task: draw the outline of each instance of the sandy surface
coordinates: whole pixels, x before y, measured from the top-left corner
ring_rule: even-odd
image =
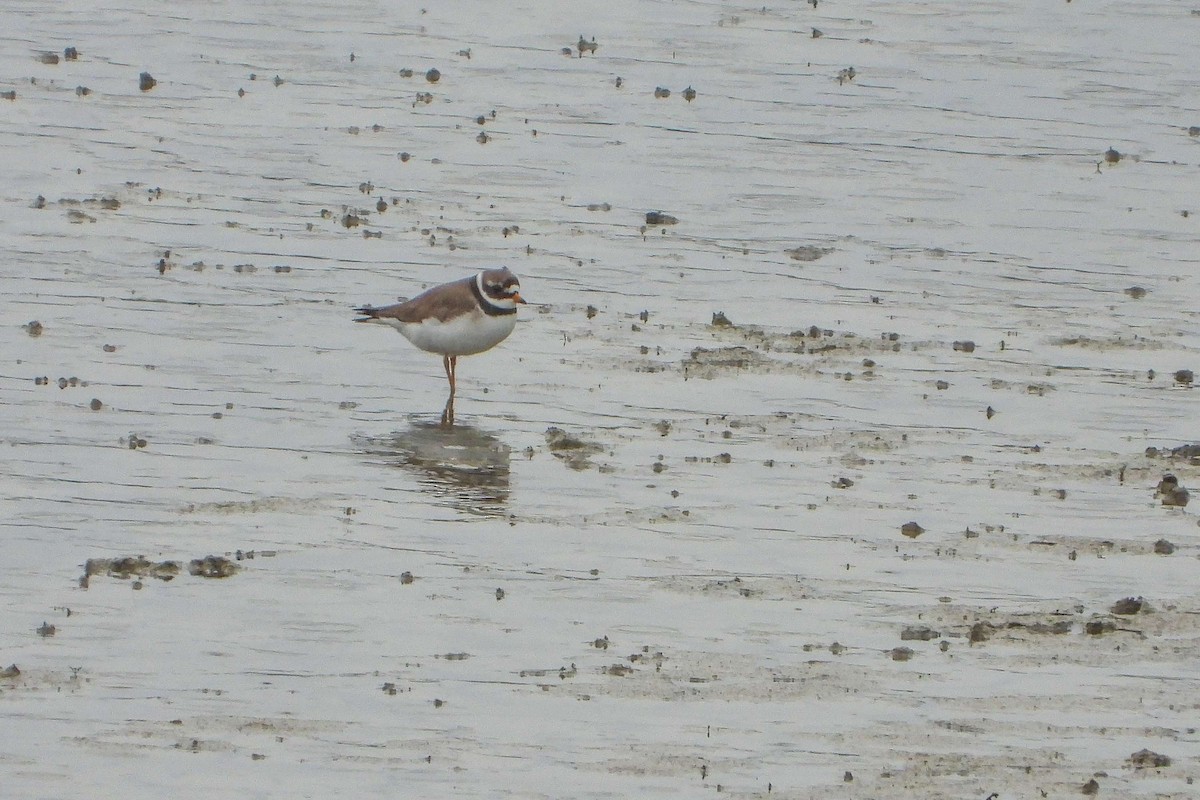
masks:
[[[1194,58],[1200,6],[1186,2],[783,3],[743,8],[717,2],[481,3],[285,2],[8,3],[0,70],[0,132],[6,158],[0,193],[0,447],[1,596],[0,677],[0,781],[10,797],[552,797],[1073,798],[1094,780],[1100,797],[1194,798],[1200,772],[1200,530],[1193,506],[1163,506],[1154,489],[1166,472],[1200,491],[1200,464],[1167,451],[1200,440],[1189,370],[1200,369],[1200,134]],[[456,432],[434,427],[447,387],[438,361],[385,330],[350,323],[354,304],[388,301],[501,262],[519,273],[528,306],[514,335],[494,352],[460,361]],[[189,561],[213,555],[241,568],[224,578],[190,574]],[[653,210],[678,222],[645,226]]]

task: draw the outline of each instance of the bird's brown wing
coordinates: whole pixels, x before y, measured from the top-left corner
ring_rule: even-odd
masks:
[[[442,322],[471,311],[478,306],[469,282],[475,279],[471,277],[435,287],[407,301],[383,307],[363,307],[355,310],[359,313],[365,315],[360,321],[368,321],[374,319],[396,319],[402,322],[413,323],[429,318],[435,318]]]

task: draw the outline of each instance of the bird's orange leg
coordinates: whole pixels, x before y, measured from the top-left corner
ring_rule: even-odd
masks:
[[[443,361],[450,388],[450,394],[442,415],[441,423],[443,427],[453,427],[454,423],[454,402],[456,387],[456,368],[457,356],[444,356]]]

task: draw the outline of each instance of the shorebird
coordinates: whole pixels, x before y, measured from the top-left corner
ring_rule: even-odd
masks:
[[[509,336],[516,324],[517,305],[526,303],[520,294],[519,278],[506,267],[483,270],[474,276],[436,286],[410,300],[382,307],[365,306],[355,309],[361,316],[355,322],[375,322],[391,326],[421,350],[442,355],[450,393],[440,421],[444,427],[453,427],[456,383],[456,365],[458,357],[480,353],[492,348]]]

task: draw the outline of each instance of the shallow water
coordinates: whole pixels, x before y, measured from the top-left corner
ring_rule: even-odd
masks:
[[[151,4],[95,0],[86,10],[12,4],[9,45],[0,55],[0,136],[9,155],[2,199],[4,368],[0,369],[5,604],[0,708],[7,721],[0,773],[13,796],[58,798],[84,785],[97,798],[157,793],[229,796],[381,794],[534,797],[694,794],[946,798],[1075,793],[1093,776],[1105,795],[1189,798],[1197,762],[1197,525],[1193,507],[1163,507],[1153,490],[1166,471],[1195,487],[1200,467],[1145,451],[1197,441],[1192,385],[1174,374],[1198,366],[1196,183],[1200,117],[1189,61],[1200,16],[1186,4],[800,3],[741,9],[713,2],[442,4],[422,10],[379,3]],[[514,335],[494,351],[459,361],[456,431],[435,426],[447,391],[440,363],[389,331],[351,324],[355,304],[387,301],[499,262],[519,273],[528,306]],[[185,565],[177,578],[82,576],[87,559],[138,556]],[[188,575],[188,560],[225,554],[243,569],[222,580]],[[1173,759],[1168,767],[1139,767],[1127,759],[1144,747]],[[1144,597],[1151,612],[1113,614],[1123,597]],[[584,33],[598,51],[562,55]],[[652,210],[679,222],[646,228]],[[44,62],[70,45],[79,59]]]

